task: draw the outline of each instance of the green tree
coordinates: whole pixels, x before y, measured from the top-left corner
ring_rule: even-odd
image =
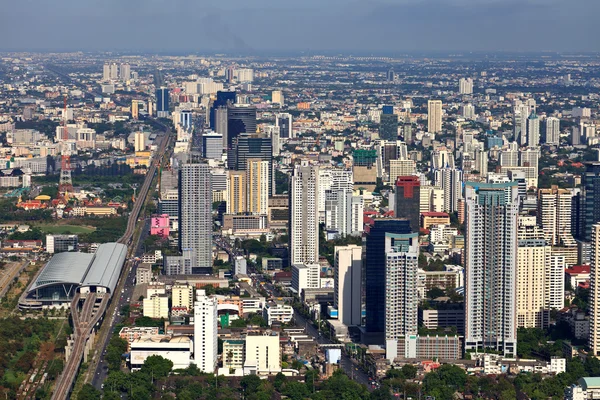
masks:
[[[256,375],[246,375],[241,379],[240,384],[244,394],[244,397],[247,397],[251,393],[253,393],[257,391],[261,385],[261,379]]]
[[[101,398],[101,392],[96,389],[95,387],[90,384],[86,384],[84,385],[83,385],[80,391],[77,396],[77,400],[100,400]]]
[[[275,389],[279,392],[280,392],[287,379],[283,373],[279,372],[275,377],[273,382]]]
[[[292,400],[303,400],[309,396],[308,389],[305,384],[296,381],[292,381],[287,383],[284,388],[283,394],[288,397]]]
[[[167,377],[172,369],[173,365],[173,362],[158,355],[152,355],[147,358],[141,368],[141,372],[146,374],[150,376],[154,379]]]
[[[372,392],[371,393],[369,398],[372,400],[391,400],[392,396],[389,389],[385,387],[382,387],[377,389]]]

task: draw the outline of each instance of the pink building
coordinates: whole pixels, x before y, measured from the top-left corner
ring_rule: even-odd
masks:
[[[169,217],[166,213],[161,215],[155,215],[151,217],[150,234],[155,235],[162,237],[169,237]]]

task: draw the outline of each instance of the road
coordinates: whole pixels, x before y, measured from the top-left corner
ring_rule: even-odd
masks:
[[[369,383],[369,376],[349,357],[342,351],[342,354],[340,362],[340,366],[348,376],[358,383],[366,385],[369,390],[373,389]],[[305,328],[306,334],[312,337],[319,344],[336,344],[326,337],[320,334],[313,324],[300,314],[296,312],[294,314],[294,320],[297,326]]]

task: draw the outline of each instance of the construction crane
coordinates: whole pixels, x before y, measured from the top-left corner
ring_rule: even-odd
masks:
[[[69,193],[73,193],[73,188],[71,172],[72,170],[70,159],[70,151],[68,143],[69,137],[67,125],[67,94],[64,97],[64,111],[62,125],[62,137],[63,145],[61,159],[61,170],[58,190],[60,198],[68,199]]]

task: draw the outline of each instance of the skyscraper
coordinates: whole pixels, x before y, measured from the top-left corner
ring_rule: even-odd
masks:
[[[365,329],[373,341],[383,345],[385,338],[385,309],[383,306],[386,302],[386,234],[411,234],[410,224],[408,220],[394,219],[375,219],[374,223],[366,235],[364,264],[364,279],[365,285],[364,289],[366,317]]]
[[[528,118],[527,142],[528,147],[538,147],[540,142],[540,125],[538,116],[533,111]]]
[[[388,107],[392,110],[389,110],[384,107],[384,113],[380,116],[379,135],[381,139],[386,140],[396,141],[398,138],[398,115],[393,113],[393,107]]]
[[[546,132],[545,143],[551,145],[558,145],[560,142],[560,119],[555,117],[547,117],[546,120]]]
[[[459,81],[459,94],[472,94],[473,92],[473,79],[471,78],[461,78]]]
[[[391,68],[387,71],[387,75],[386,77],[388,82],[394,82],[395,80],[395,73],[393,68]]]
[[[586,164],[586,170],[582,178],[583,198],[583,202],[581,206],[581,221],[582,231],[579,236],[586,241],[592,241],[592,226],[600,222],[600,162],[592,162]]]
[[[452,213],[458,210],[458,200],[462,198],[462,189],[463,181],[462,183],[463,171],[453,168],[445,168],[440,170],[435,171],[435,185],[442,188],[444,195],[444,211]]]
[[[272,91],[272,94],[271,99],[273,104],[277,104],[281,107],[283,107],[285,105],[283,92],[279,90],[274,90],[276,91]]]
[[[280,138],[284,139],[285,138],[294,138],[293,127],[293,116],[288,113],[280,113],[276,115],[276,126],[279,127],[280,133]]]
[[[433,134],[442,132],[442,100],[428,100],[428,132]]]
[[[303,161],[301,165],[296,167],[291,178],[290,189],[290,224],[289,235],[290,245],[289,247],[291,264],[305,264],[318,263],[319,259],[319,249],[318,190],[319,170],[318,166],[311,166],[307,161]]]
[[[156,110],[158,118],[169,118],[169,92],[168,88],[163,87],[156,91]]]
[[[537,216],[537,224],[542,228],[546,242],[550,245],[555,246],[568,244],[573,242],[571,231],[572,203],[572,196],[571,192],[565,189],[560,189],[555,184],[549,189],[538,189]]]
[[[268,200],[270,189],[270,172],[271,164],[269,161],[255,158],[251,158],[246,161],[247,167],[247,174],[248,188],[247,192],[248,204],[247,211],[251,213],[263,214],[267,214],[268,208]]]
[[[420,179],[416,176],[398,176],[395,183],[395,205],[394,209],[395,217],[409,219],[411,230],[413,232],[419,233],[420,223]]]
[[[201,372],[213,374],[217,366],[218,348],[218,329],[217,322],[218,318],[217,311],[217,299],[212,297],[207,297],[205,290],[197,290],[196,295],[196,300],[194,304],[194,363]]]
[[[234,140],[243,133],[251,134],[256,133],[256,107],[245,105],[234,105],[227,106],[227,149],[231,150],[233,147]]]
[[[192,273],[212,273],[212,200],[210,167],[205,163],[189,163],[182,166],[179,173],[179,246],[181,251],[190,249],[195,256],[195,264],[192,268]]]
[[[273,181],[272,139],[266,135],[260,134],[244,134],[235,139],[231,150],[228,155],[228,168],[240,171],[246,171],[248,167],[248,159],[258,159],[269,162],[269,195],[272,195]]]
[[[507,354],[515,355],[517,342],[516,329],[517,228],[518,202],[518,189],[516,183],[493,184],[473,183],[468,182],[466,186],[465,245],[465,350],[488,348]],[[507,189],[510,196],[507,200]]]
[[[227,133],[225,132],[218,131],[216,122],[215,115],[216,110],[222,107],[227,109],[228,105],[235,103],[236,97],[236,91],[217,91],[216,97],[215,101],[211,105],[208,118],[209,120],[209,127],[214,130],[218,133],[225,135]]]
[[[338,312],[338,320],[347,326],[361,325],[361,292],[362,270],[362,246],[352,245],[346,246],[336,246],[334,250],[335,257],[334,266],[334,306]]]
[[[139,131],[134,133],[134,149],[136,152],[140,152],[144,150],[145,150],[145,135],[143,131]]]
[[[139,105],[138,100],[132,100],[131,105],[131,109],[132,119],[137,120],[139,117]]]
[[[590,227],[591,247],[590,285],[589,302],[589,310],[590,314],[589,325],[589,339],[588,346],[592,356],[600,356],[600,283],[599,279],[600,271],[600,224],[594,224]]]
[[[416,337],[418,325],[418,309],[417,276],[419,250],[418,233],[406,234],[398,234],[386,233],[385,240],[385,330],[386,358],[393,361],[396,357],[406,358],[416,358]]]
[[[516,289],[517,319],[517,327],[544,329],[548,327],[550,320],[550,309],[562,309],[564,298],[564,276],[565,261],[564,256],[552,255],[552,248],[545,240],[542,231],[538,228],[534,217],[523,216],[518,218],[517,283]]]
[[[227,189],[226,210],[227,214],[232,214],[243,213],[247,211],[247,186],[246,171],[239,171],[229,170],[227,177]]]
[[[515,105],[513,115],[514,137],[519,146],[524,146],[527,141],[527,137],[528,117],[530,114],[530,109],[527,105],[519,103]]]

